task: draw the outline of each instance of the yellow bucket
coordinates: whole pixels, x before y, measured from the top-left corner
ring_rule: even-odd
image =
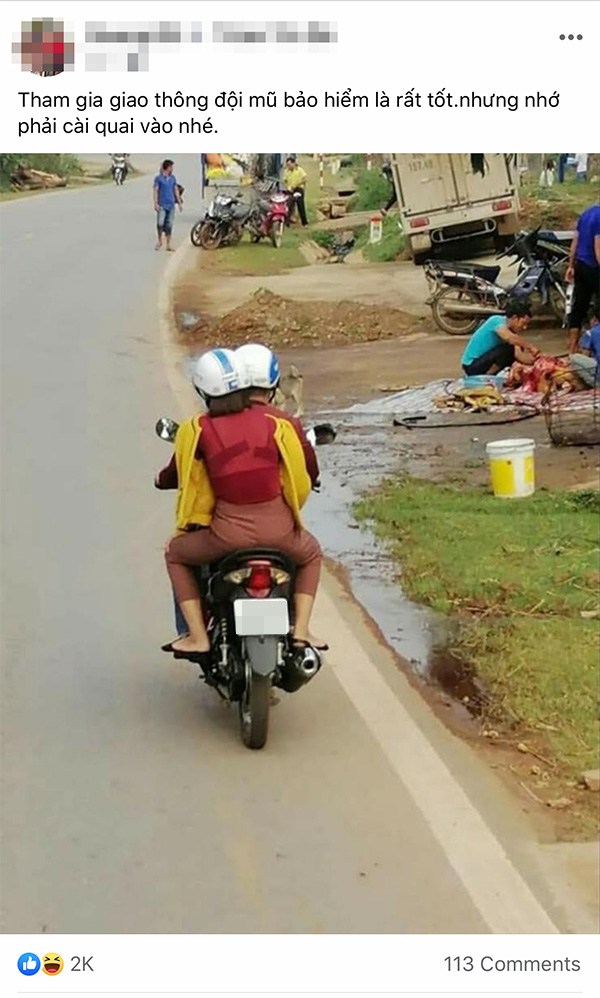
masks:
[[[532,495],[535,490],[535,468],[534,463],[535,441],[531,439],[508,439],[487,443],[486,450],[490,467],[492,489],[495,496],[502,498],[520,498]]]

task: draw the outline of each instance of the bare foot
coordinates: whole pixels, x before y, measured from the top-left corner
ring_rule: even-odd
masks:
[[[174,248],[170,246],[167,247],[167,252],[175,252]]]
[[[155,250],[158,251],[161,249],[161,243],[159,242],[155,244]]]

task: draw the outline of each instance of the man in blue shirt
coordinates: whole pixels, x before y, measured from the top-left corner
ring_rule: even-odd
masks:
[[[472,335],[463,354],[461,361],[466,376],[476,375],[495,374],[507,367],[511,366],[515,359],[515,346],[528,351],[535,358],[540,351],[520,335],[528,328],[531,315],[530,307],[525,301],[516,300],[507,302],[504,316],[500,315],[490,316]]]
[[[182,211],[182,201],[178,183],[173,172],[173,160],[165,159],[162,164],[160,173],[155,177],[153,186],[154,198],[154,207],[157,217],[157,241],[155,249],[160,251],[162,244],[164,234],[167,251],[172,252],[171,239],[175,207],[176,203]]]
[[[569,318],[569,354],[574,353],[577,348],[581,329],[591,304],[592,298],[600,291],[600,204],[596,204],[585,210],[579,217],[570,250],[569,264],[566,275],[567,283],[574,283],[574,293],[572,309]]]
[[[596,302],[592,308],[588,328],[581,338],[578,352],[571,355],[569,359],[569,366],[585,384],[591,387],[600,385],[599,365],[600,361],[600,302]]]

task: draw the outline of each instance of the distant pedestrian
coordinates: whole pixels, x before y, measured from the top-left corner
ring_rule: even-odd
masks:
[[[541,172],[539,182],[539,186],[543,188],[552,187],[554,183],[554,163],[552,159],[547,159]]]
[[[291,200],[291,207],[290,218],[293,217],[294,209],[297,209],[303,227],[307,226],[308,222],[307,219],[305,201],[305,191],[307,179],[307,175],[303,168],[298,165],[295,155],[289,155],[286,160],[286,164],[284,172],[284,185],[293,197]]]
[[[184,189],[179,185],[173,171],[174,164],[172,160],[166,159],[162,162],[159,174],[155,177],[153,187],[154,205],[157,221],[157,241],[155,249],[160,251],[164,235],[167,251],[172,252],[171,239],[175,209],[176,203],[181,211],[183,206],[182,197],[180,191]]]
[[[385,205],[381,210],[384,215],[397,203],[397,197],[393,178],[393,174],[391,164],[385,163],[382,167],[382,174],[389,183],[391,187],[391,193],[389,198]]]
[[[584,181],[587,179],[588,159],[588,154],[575,154],[576,168],[576,179],[579,181]]]

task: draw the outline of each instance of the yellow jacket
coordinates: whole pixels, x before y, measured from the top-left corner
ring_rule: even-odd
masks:
[[[202,431],[201,420],[197,416],[179,425],[175,441],[175,456],[178,479],[178,491],[176,511],[176,528],[183,531],[192,525],[208,526],[211,521],[216,501],[205,463],[194,458]],[[280,475],[283,497],[293,513],[297,526],[302,527],[300,511],[310,494],[311,484],[300,440],[292,425],[287,420],[270,414],[265,414],[275,422],[274,438],[281,457]]]

